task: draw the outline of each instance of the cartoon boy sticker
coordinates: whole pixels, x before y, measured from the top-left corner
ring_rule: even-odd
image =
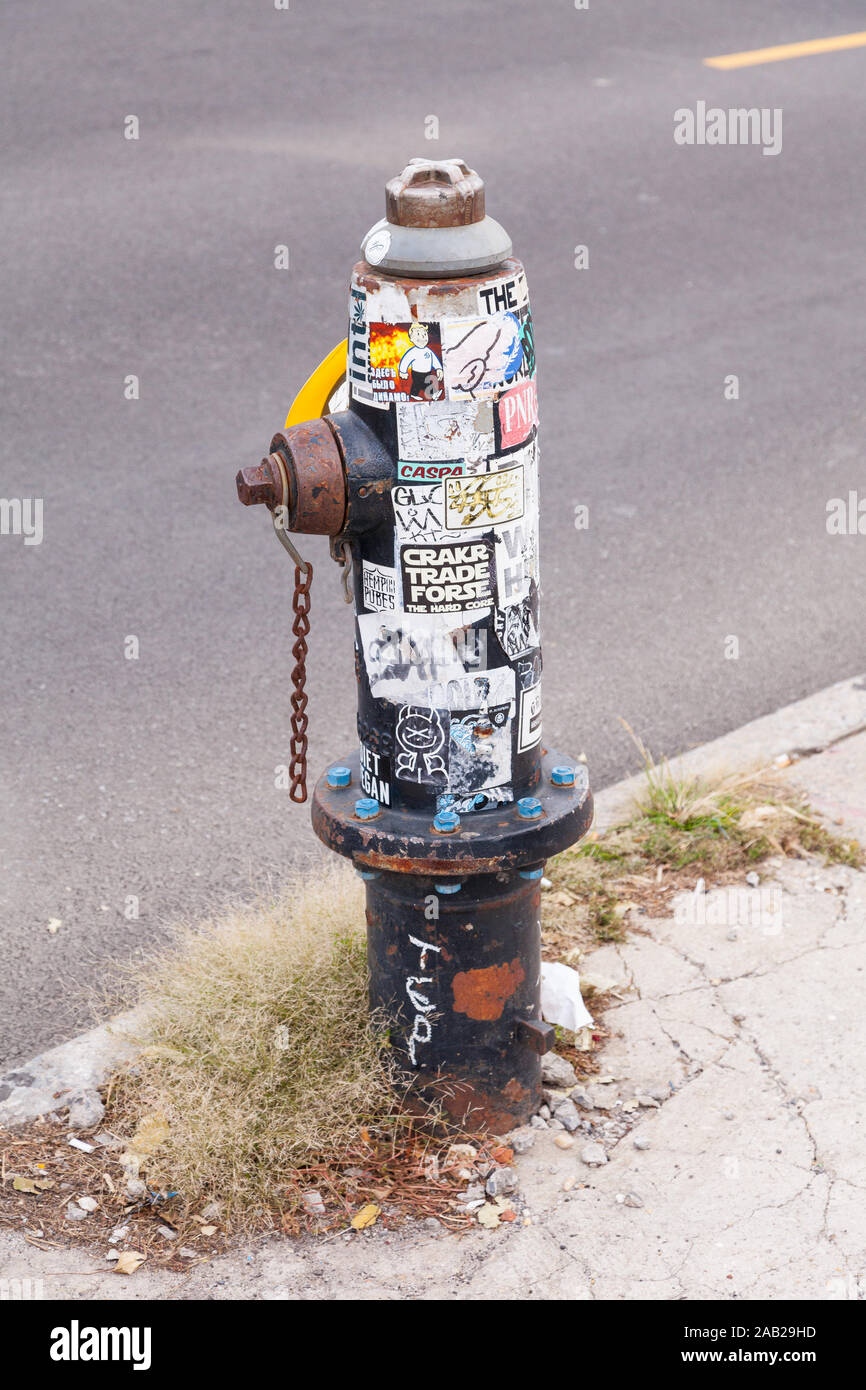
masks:
[[[441,362],[434,351],[428,346],[429,326],[420,322],[413,322],[408,327],[407,334],[413,346],[404,353],[398,365],[398,377],[402,380],[410,378],[410,398],[424,400],[440,399],[442,393],[443,371]]]

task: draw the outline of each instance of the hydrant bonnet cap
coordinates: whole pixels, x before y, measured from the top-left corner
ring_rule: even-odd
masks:
[[[386,184],[386,217],[372,227],[362,242],[362,253],[369,264],[389,273],[422,277],[477,274],[494,268],[511,256],[512,244],[507,232],[495,220],[484,215],[484,185],[479,175],[459,159],[431,160],[416,158],[395,178]]]

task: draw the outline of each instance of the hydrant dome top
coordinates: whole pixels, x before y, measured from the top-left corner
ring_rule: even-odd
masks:
[[[483,179],[460,158],[432,159],[412,158],[400,174],[386,183],[386,217],[370,229],[362,243],[362,253],[369,264],[391,274],[427,278],[478,274],[494,269],[511,255],[512,247],[507,232],[493,219],[485,215],[485,192]]]
[[[421,227],[454,227],[483,221],[485,213],[484,183],[478,174],[459,158],[436,160],[413,158],[399,176],[386,183],[386,220],[393,225]]]

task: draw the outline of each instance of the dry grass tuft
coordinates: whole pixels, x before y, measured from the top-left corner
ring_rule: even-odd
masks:
[[[700,876],[718,885],[742,878],[747,871],[771,856],[804,858],[814,854],[826,862],[861,867],[865,857],[858,842],[833,834],[810,808],[806,797],[771,770],[732,775],[712,783],[675,774],[666,760],[656,765],[641,740],[632,734],[644,762],[644,787],[636,797],[631,818],[601,835],[592,834],[578,846],[552,860],[550,875],[557,891],[546,897],[545,941],[550,954],[561,954],[569,949],[624,938],[624,920],[632,905],[664,914],[670,893],[692,887]]]
[[[292,1180],[297,1170],[324,1154],[334,1159],[359,1144],[369,1126],[398,1125],[403,1121],[391,1087],[387,1034],[369,1021],[363,891],[355,874],[339,862],[269,905],[236,912],[197,928],[179,930],[172,950],[145,963],[140,994],[152,1017],[146,1052],[112,1087],[112,1128],[133,1131],[145,1116],[159,1114],[167,1123],[167,1136],[145,1168],[148,1185],[179,1191],[189,1204],[217,1198],[228,1215],[244,1221],[297,1208],[300,1196]]]

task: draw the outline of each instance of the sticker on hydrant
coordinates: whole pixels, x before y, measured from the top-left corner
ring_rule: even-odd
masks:
[[[355,404],[393,414],[397,456],[390,500],[394,529],[393,554],[362,555],[358,591],[358,648],[361,678],[377,711],[363,727],[388,731],[389,748],[362,746],[362,786],[386,806],[410,784],[462,812],[511,802],[517,759],[534,757],[541,738],[538,560],[537,404],[534,340],[526,279],[523,270],[440,286],[369,273],[381,233],[376,231],[366,245],[367,271],[354,274],[350,295],[347,378]]]

